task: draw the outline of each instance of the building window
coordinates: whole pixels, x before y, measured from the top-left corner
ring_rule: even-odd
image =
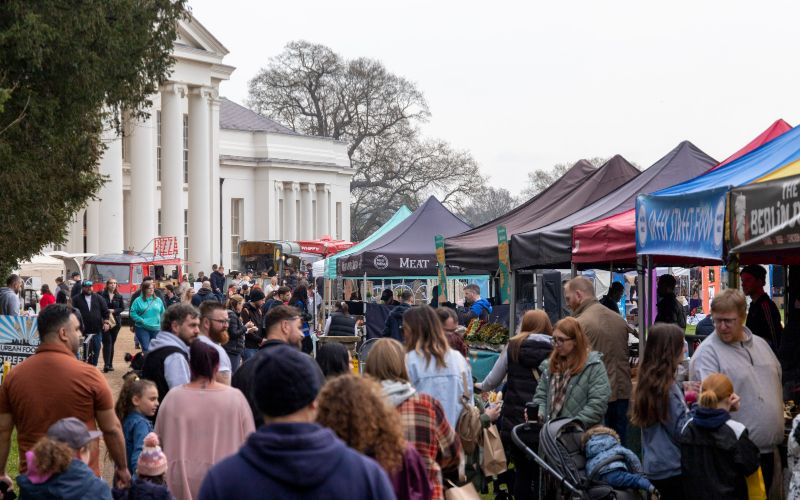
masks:
[[[342,239],[342,203],[337,201],[336,206],[336,239]]]
[[[231,199],[231,260],[230,267],[235,268],[239,266],[239,256],[238,247],[242,233],[242,225],[243,199]]]
[[[157,156],[157,181],[160,182],[161,180],[162,166],[162,146],[161,123],[162,125],[161,116],[161,112],[157,111],[156,115],[157,115],[156,123],[157,127],[157,146],[156,150]],[[160,230],[159,233],[160,236]]]
[[[162,236],[162,213],[160,209],[157,212],[157,234],[158,236]]]
[[[183,182],[188,184],[188,176],[189,150],[188,131],[189,123],[187,114],[183,114]]]
[[[185,262],[189,260],[188,246],[189,246],[189,233],[188,210],[184,210],[184,257]]]

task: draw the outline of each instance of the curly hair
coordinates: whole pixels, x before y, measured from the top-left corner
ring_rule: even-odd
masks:
[[[352,448],[373,458],[390,474],[400,470],[406,445],[399,415],[384,398],[380,385],[373,380],[351,374],[347,374],[329,380],[319,394],[317,423],[331,429]]]
[[[44,436],[35,444],[32,450],[35,460],[37,469],[42,475],[63,473],[69,466],[74,455],[74,451],[68,444]]]

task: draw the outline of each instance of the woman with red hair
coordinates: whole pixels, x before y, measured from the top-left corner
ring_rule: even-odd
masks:
[[[587,428],[601,423],[606,412],[611,391],[607,373],[599,352],[590,351],[590,343],[581,326],[575,318],[567,317],[557,322],[553,330],[553,338],[554,348],[549,358],[540,365],[541,377],[537,387],[533,402],[537,404],[540,421],[544,422],[561,417],[570,417],[578,420]]]

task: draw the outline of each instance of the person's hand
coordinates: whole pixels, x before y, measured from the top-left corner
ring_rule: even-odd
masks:
[[[5,473],[1,475],[0,476],[0,482],[4,482],[5,483],[10,487],[14,486],[13,485],[13,482],[11,478],[6,474]]]
[[[488,406],[485,410],[485,414],[489,417],[492,422],[495,422],[500,416],[502,404],[498,403],[499,404],[495,404]]]
[[[129,487],[131,483],[131,475],[127,468],[117,468],[115,471],[114,481],[117,487],[121,489],[124,489]]]
[[[245,325],[245,327],[249,330],[253,328],[255,326],[253,322],[252,321],[248,321]]]
[[[103,326],[103,331],[105,332],[109,331],[110,327],[108,321],[104,321]]]
[[[732,393],[730,397],[730,411],[738,411],[739,409],[741,398],[736,393]]]
[[[482,391],[482,383],[475,383],[474,386],[475,389],[479,391]]]

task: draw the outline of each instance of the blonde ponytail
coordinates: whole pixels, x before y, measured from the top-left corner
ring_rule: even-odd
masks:
[[[712,408],[716,408],[719,402],[729,397],[733,394],[734,390],[732,382],[726,375],[719,373],[712,373],[703,380],[701,388],[701,392],[698,400],[700,407]]]
[[[711,408],[716,408],[719,401],[716,393],[712,390],[707,390],[702,392],[699,396],[698,400],[700,407]]]

